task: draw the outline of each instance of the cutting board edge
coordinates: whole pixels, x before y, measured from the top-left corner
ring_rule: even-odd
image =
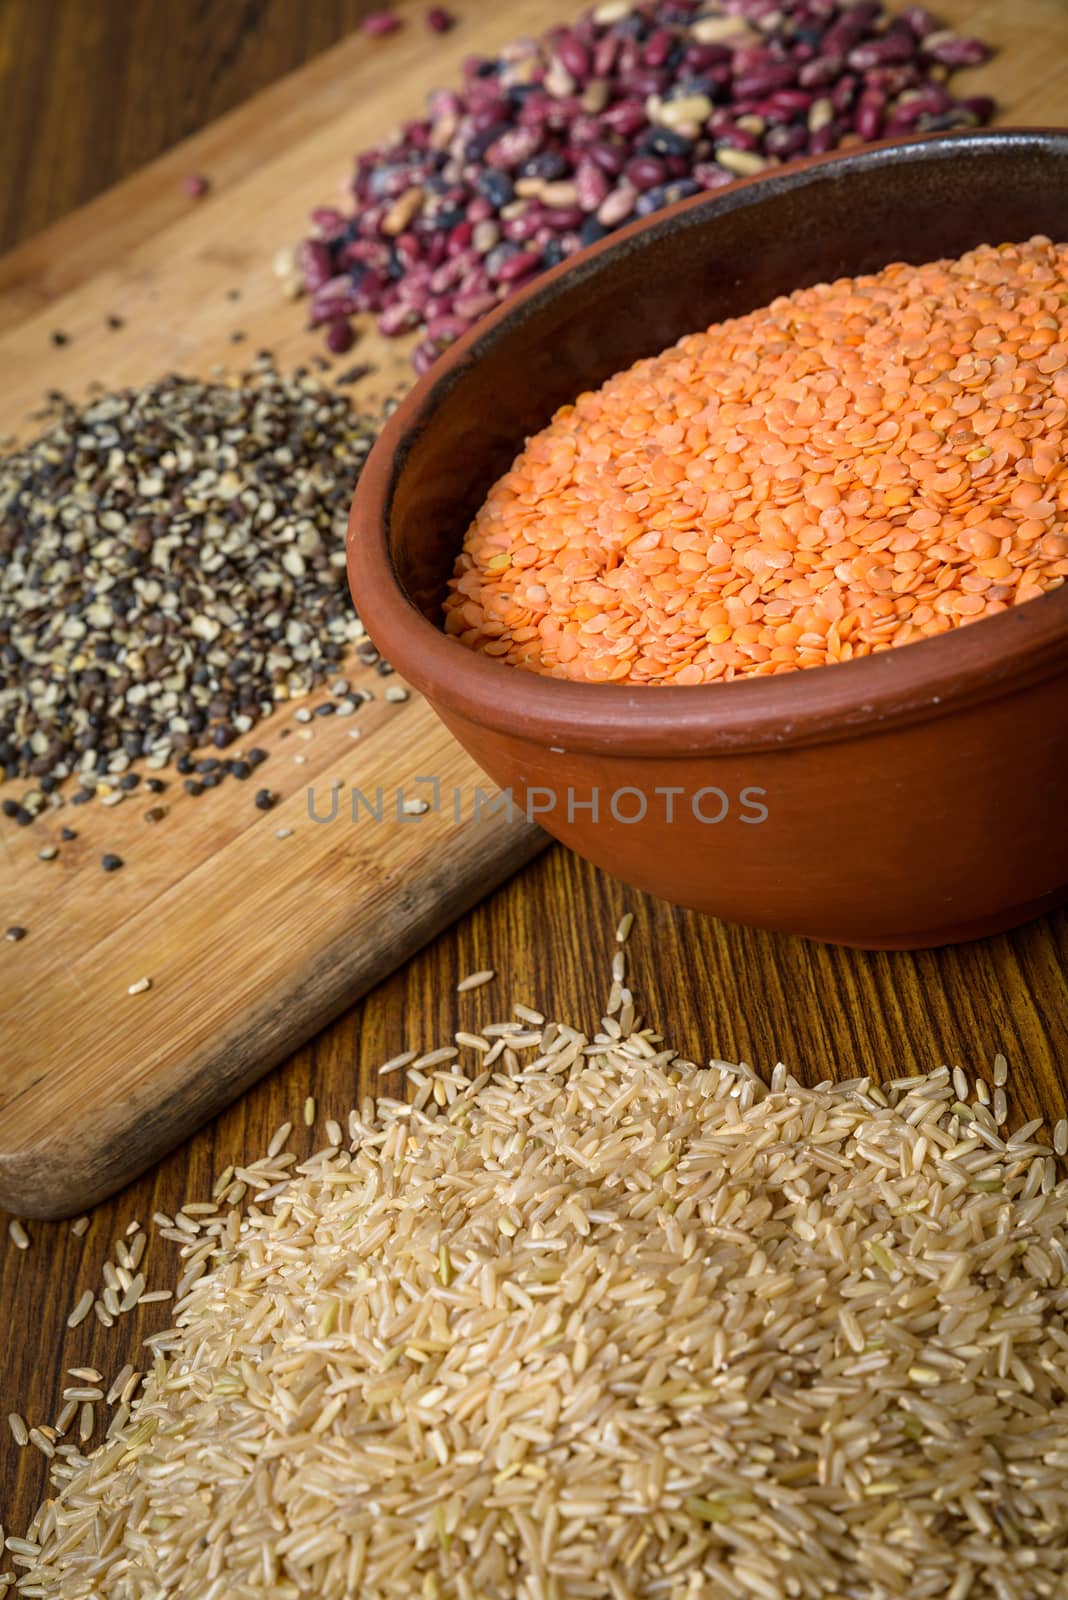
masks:
[[[52,1221],[73,1216],[119,1191],[225,1108],[345,1010],[401,966],[429,942],[548,847],[549,836],[525,823],[503,835],[496,853],[487,857],[485,877],[468,882],[448,903],[428,900],[399,941],[375,951],[371,960],[352,972],[339,961],[336,980],[326,985],[321,1002],[312,1014],[295,1012],[289,1028],[278,1025],[286,1010],[285,999],[257,1020],[257,1027],[236,1041],[226,1039],[183,1080],[172,1087],[154,1116],[140,1123],[150,1134],[131,1161],[127,1142],[118,1153],[117,1139],[129,1140],[130,1109],[137,1110],[136,1094],[108,1107],[72,1165],[70,1147],[57,1136],[20,1149],[0,1152],[0,1208],[21,1217]],[[63,1203],[57,1206],[55,1196],[62,1185]],[[146,1092],[159,1085],[147,1080]]]

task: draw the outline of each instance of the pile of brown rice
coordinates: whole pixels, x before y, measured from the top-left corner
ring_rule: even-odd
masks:
[[[93,1455],[61,1443],[52,1462],[56,1494],[7,1554],[22,1570],[17,1593],[68,1600],[241,1600],[245,1597],[458,1600],[1055,1600],[1068,1594],[1068,1188],[1036,1123],[1009,1134],[989,1089],[944,1070],[877,1088],[867,1080],[804,1089],[779,1067],[768,1088],[746,1068],[685,1062],[636,1021],[617,965],[612,1012],[593,1038],[529,1012],[460,1042],[482,1068],[471,1080],[445,1055],[410,1069],[415,1105],[389,1099],[351,1114],[351,1149],[334,1144],[303,1164],[277,1151],[248,1170],[262,1195],[241,1214],[200,1215],[183,1253],[184,1295],[129,1415]]]

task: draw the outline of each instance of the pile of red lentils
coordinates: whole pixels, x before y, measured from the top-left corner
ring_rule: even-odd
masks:
[[[686,338],[563,407],[493,488],[467,533],[446,600],[446,630],[472,648],[534,673],[592,682],[701,684],[850,660],[941,633],[1052,591],[1068,573],[1068,246],[1037,237],[915,267],[896,263],[875,274],[807,288]]]

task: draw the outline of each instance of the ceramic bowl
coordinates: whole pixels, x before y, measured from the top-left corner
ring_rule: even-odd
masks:
[[[440,630],[442,596],[465,529],[492,483],[561,403],[689,332],[814,282],[958,254],[980,243],[1068,235],[1068,132],[1004,130],[940,136],[801,163],[652,215],[552,271],[491,315],[444,356],[391,417],[363,472],[351,513],[348,554],[351,591],[373,639],[489,775],[552,834],[629,885],[725,919],[871,949],[947,944],[1009,928],[1068,896],[1065,778],[1068,765],[1068,587],[951,633],[861,660],[727,684],[659,688],[580,684],[538,677],[469,651]]]

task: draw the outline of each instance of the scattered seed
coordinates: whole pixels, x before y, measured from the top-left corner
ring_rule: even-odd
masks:
[[[101,868],[106,873],[112,873],[122,868],[124,864],[123,858],[111,852],[104,854],[101,859]]]
[[[129,985],[127,992],[129,996],[141,995],[151,989],[152,985],[152,978],[144,976]]]
[[[25,1446],[29,1441],[29,1431],[23,1418],[17,1413],[13,1412],[8,1414],[8,1424],[15,1442],[20,1448]]]
[[[373,36],[384,36],[399,30],[403,25],[401,19],[391,12],[382,10],[367,14],[361,24],[362,31]]]
[[[58,1435],[63,1436],[78,1411],[78,1402],[70,1399],[63,1406],[56,1417],[54,1426]]]
[[[262,789],[256,792],[254,804],[258,810],[265,811],[270,810],[277,804],[279,797],[277,794],[267,789]]]
[[[484,969],[472,973],[461,980],[456,987],[456,993],[462,993],[482,987],[492,981],[496,975],[494,969]]]
[[[20,1220],[16,1218],[10,1218],[8,1225],[9,1235],[14,1245],[21,1250],[26,1250],[30,1244],[30,1238]]]
[[[294,828],[286,826],[275,830],[275,837],[280,840],[284,840],[293,836]]]
[[[24,939],[27,935],[27,929],[19,925],[11,925],[5,931],[5,938],[8,942],[17,943]]]
[[[73,775],[84,785],[70,803],[116,805],[139,784],[132,762],[156,769],[169,761],[200,781],[185,758],[198,747],[226,748],[273,707],[335,676],[348,648],[364,635],[346,594],[344,553],[345,522],[353,484],[375,434],[371,421],[353,416],[346,398],[304,377],[281,377],[266,358],[258,358],[238,382],[168,377],[144,388],[100,395],[79,406],[59,395],[50,403],[41,435],[0,459],[0,504],[8,507],[0,595],[0,777],[26,777],[51,788]],[[20,826],[34,821],[31,809],[15,801],[8,810]]]
[[[312,1126],[315,1120],[316,1110],[316,1103],[313,1096],[308,1096],[304,1102],[303,1111],[303,1119],[306,1126]]]
[[[409,700],[409,691],[403,687],[398,685],[388,687],[385,692],[385,698],[388,702],[395,703],[401,703]]]
[[[67,1319],[67,1328],[74,1328],[84,1321],[92,1309],[95,1297],[91,1290],[86,1290],[79,1298]]]
[[[71,1225],[71,1232],[77,1237],[83,1237],[88,1230],[90,1223],[90,1219],[88,1215],[83,1215],[73,1220]]]
[[[293,1122],[282,1122],[280,1128],[275,1128],[266,1151],[270,1158],[285,1148],[286,1140],[293,1131]]]
[[[418,1052],[414,1050],[407,1050],[390,1058],[377,1069],[377,1075],[381,1077],[404,1068],[416,1060]]]
[[[193,199],[203,198],[209,191],[210,183],[207,177],[200,173],[190,173],[184,177],[182,187],[186,196]]]
[[[38,859],[45,861],[50,861],[55,859],[59,855],[58,847],[50,844],[43,847],[38,851]]]

